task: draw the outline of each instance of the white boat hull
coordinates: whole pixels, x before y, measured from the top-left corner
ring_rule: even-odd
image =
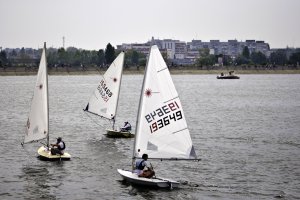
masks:
[[[155,178],[148,178],[138,177],[138,175],[130,171],[119,169],[118,168],[118,172],[122,177],[123,179],[130,183],[140,186],[154,187],[163,188],[175,188],[179,187],[179,182],[169,179],[157,177]]]
[[[70,154],[66,152],[62,155],[52,155],[51,152],[51,148],[48,149],[47,147],[43,146],[41,146],[38,150],[39,159],[44,160],[50,161],[61,160],[69,160],[71,159],[71,155]]]

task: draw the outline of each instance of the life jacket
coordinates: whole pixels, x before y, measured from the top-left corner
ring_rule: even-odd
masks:
[[[145,169],[144,168],[143,164],[145,160],[142,160],[137,167],[137,169],[141,170]]]
[[[131,125],[128,121],[126,125],[124,125],[123,129],[130,131],[131,129]]]
[[[63,143],[63,147],[60,147],[60,145],[57,146],[60,151],[64,150],[66,147],[65,143],[63,142],[65,141],[60,141]],[[59,143],[58,142],[58,144],[59,144]]]

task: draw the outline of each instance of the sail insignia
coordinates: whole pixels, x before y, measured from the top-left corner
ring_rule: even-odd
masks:
[[[113,79],[114,84],[115,83],[119,80],[115,77]]]
[[[152,90],[150,89],[146,89],[145,93],[146,97],[150,97],[152,94]]]

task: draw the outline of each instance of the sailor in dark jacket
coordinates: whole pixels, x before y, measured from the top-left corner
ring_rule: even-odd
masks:
[[[60,136],[59,138],[58,136],[56,144],[51,144],[52,148],[51,149],[51,154],[54,155],[58,154],[62,155],[64,154],[64,150],[66,147],[65,143]]]

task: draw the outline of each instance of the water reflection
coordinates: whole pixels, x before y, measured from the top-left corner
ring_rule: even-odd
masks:
[[[23,199],[56,199],[55,190],[60,188],[63,184],[63,181],[67,174],[64,168],[64,162],[58,162],[48,162],[41,165],[33,165],[35,166],[25,165],[22,169],[22,174],[19,178],[24,181],[24,194],[26,194]],[[54,173],[47,169],[54,169]]]

